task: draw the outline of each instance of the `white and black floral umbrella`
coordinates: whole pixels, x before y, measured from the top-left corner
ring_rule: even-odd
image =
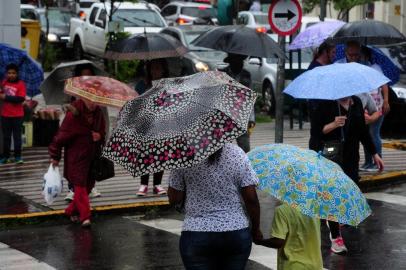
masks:
[[[135,99],[128,102],[121,110],[117,126],[104,149],[103,155],[127,169],[133,176],[137,176],[169,169],[188,167],[201,162],[224,145],[246,132],[249,117],[255,103],[256,93],[237,82],[223,72],[212,71],[199,73],[190,76],[166,79],[155,81],[152,88],[144,94]]]

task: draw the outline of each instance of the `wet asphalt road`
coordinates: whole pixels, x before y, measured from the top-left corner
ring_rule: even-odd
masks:
[[[0,270],[17,269],[172,269],[183,269],[182,263],[178,250],[178,233],[182,216],[173,211],[164,211],[156,214],[155,218],[145,221],[142,216],[132,214],[98,215],[94,217],[92,229],[88,230],[80,228],[80,226],[59,220],[51,223],[21,226],[1,231],[0,236]],[[406,183],[374,192],[375,200],[369,200],[373,214],[357,228],[343,227],[343,236],[350,253],[346,257],[329,253],[329,246],[328,233],[326,227],[322,225],[322,248],[324,267],[328,269],[406,269]],[[267,235],[272,218],[274,204],[273,200],[261,194],[262,216],[261,227]],[[271,269],[275,265],[253,258],[249,262],[246,269]],[[166,226],[158,225],[154,228],[143,224],[150,222],[154,223],[159,220]],[[269,257],[275,256],[274,250],[264,248],[266,254],[269,250]],[[39,260],[42,264],[34,267],[32,257],[37,264]],[[23,255],[31,258],[24,264]],[[21,251],[16,256],[15,251]],[[10,246],[4,249],[4,245]]]

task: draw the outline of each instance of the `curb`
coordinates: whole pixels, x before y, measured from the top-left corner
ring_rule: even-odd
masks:
[[[99,213],[102,212],[125,210],[140,210],[149,207],[157,206],[162,207],[169,206],[169,200],[159,200],[161,201],[143,202],[136,203],[120,204],[114,205],[100,206],[92,207],[90,211]],[[64,210],[51,210],[53,211],[35,212],[31,213],[15,214],[0,215],[0,220],[25,219],[36,218],[56,216],[60,216],[64,215]]]
[[[382,143],[382,147],[393,149],[397,150],[406,151],[406,144],[405,142],[397,141],[393,141],[389,142],[386,142]]]
[[[399,183],[406,182],[406,170],[401,170],[403,171],[397,171],[385,173],[381,173],[370,175],[366,175],[362,176],[360,180],[359,185],[362,191],[369,191],[383,186],[388,185]]]

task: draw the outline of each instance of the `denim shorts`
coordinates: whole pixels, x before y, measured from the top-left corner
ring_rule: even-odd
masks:
[[[183,231],[180,240],[180,252],[184,265],[187,270],[213,270],[217,269],[228,270],[242,270],[244,269],[251,251],[252,241],[251,232],[249,228],[239,230],[223,232],[205,232]]]

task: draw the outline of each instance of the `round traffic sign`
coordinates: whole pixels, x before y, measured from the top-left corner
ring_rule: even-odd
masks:
[[[269,22],[272,30],[276,33],[280,35],[285,35],[285,36],[293,34],[301,25],[302,14],[302,10],[298,0],[277,0],[272,3],[269,9],[268,16]]]

